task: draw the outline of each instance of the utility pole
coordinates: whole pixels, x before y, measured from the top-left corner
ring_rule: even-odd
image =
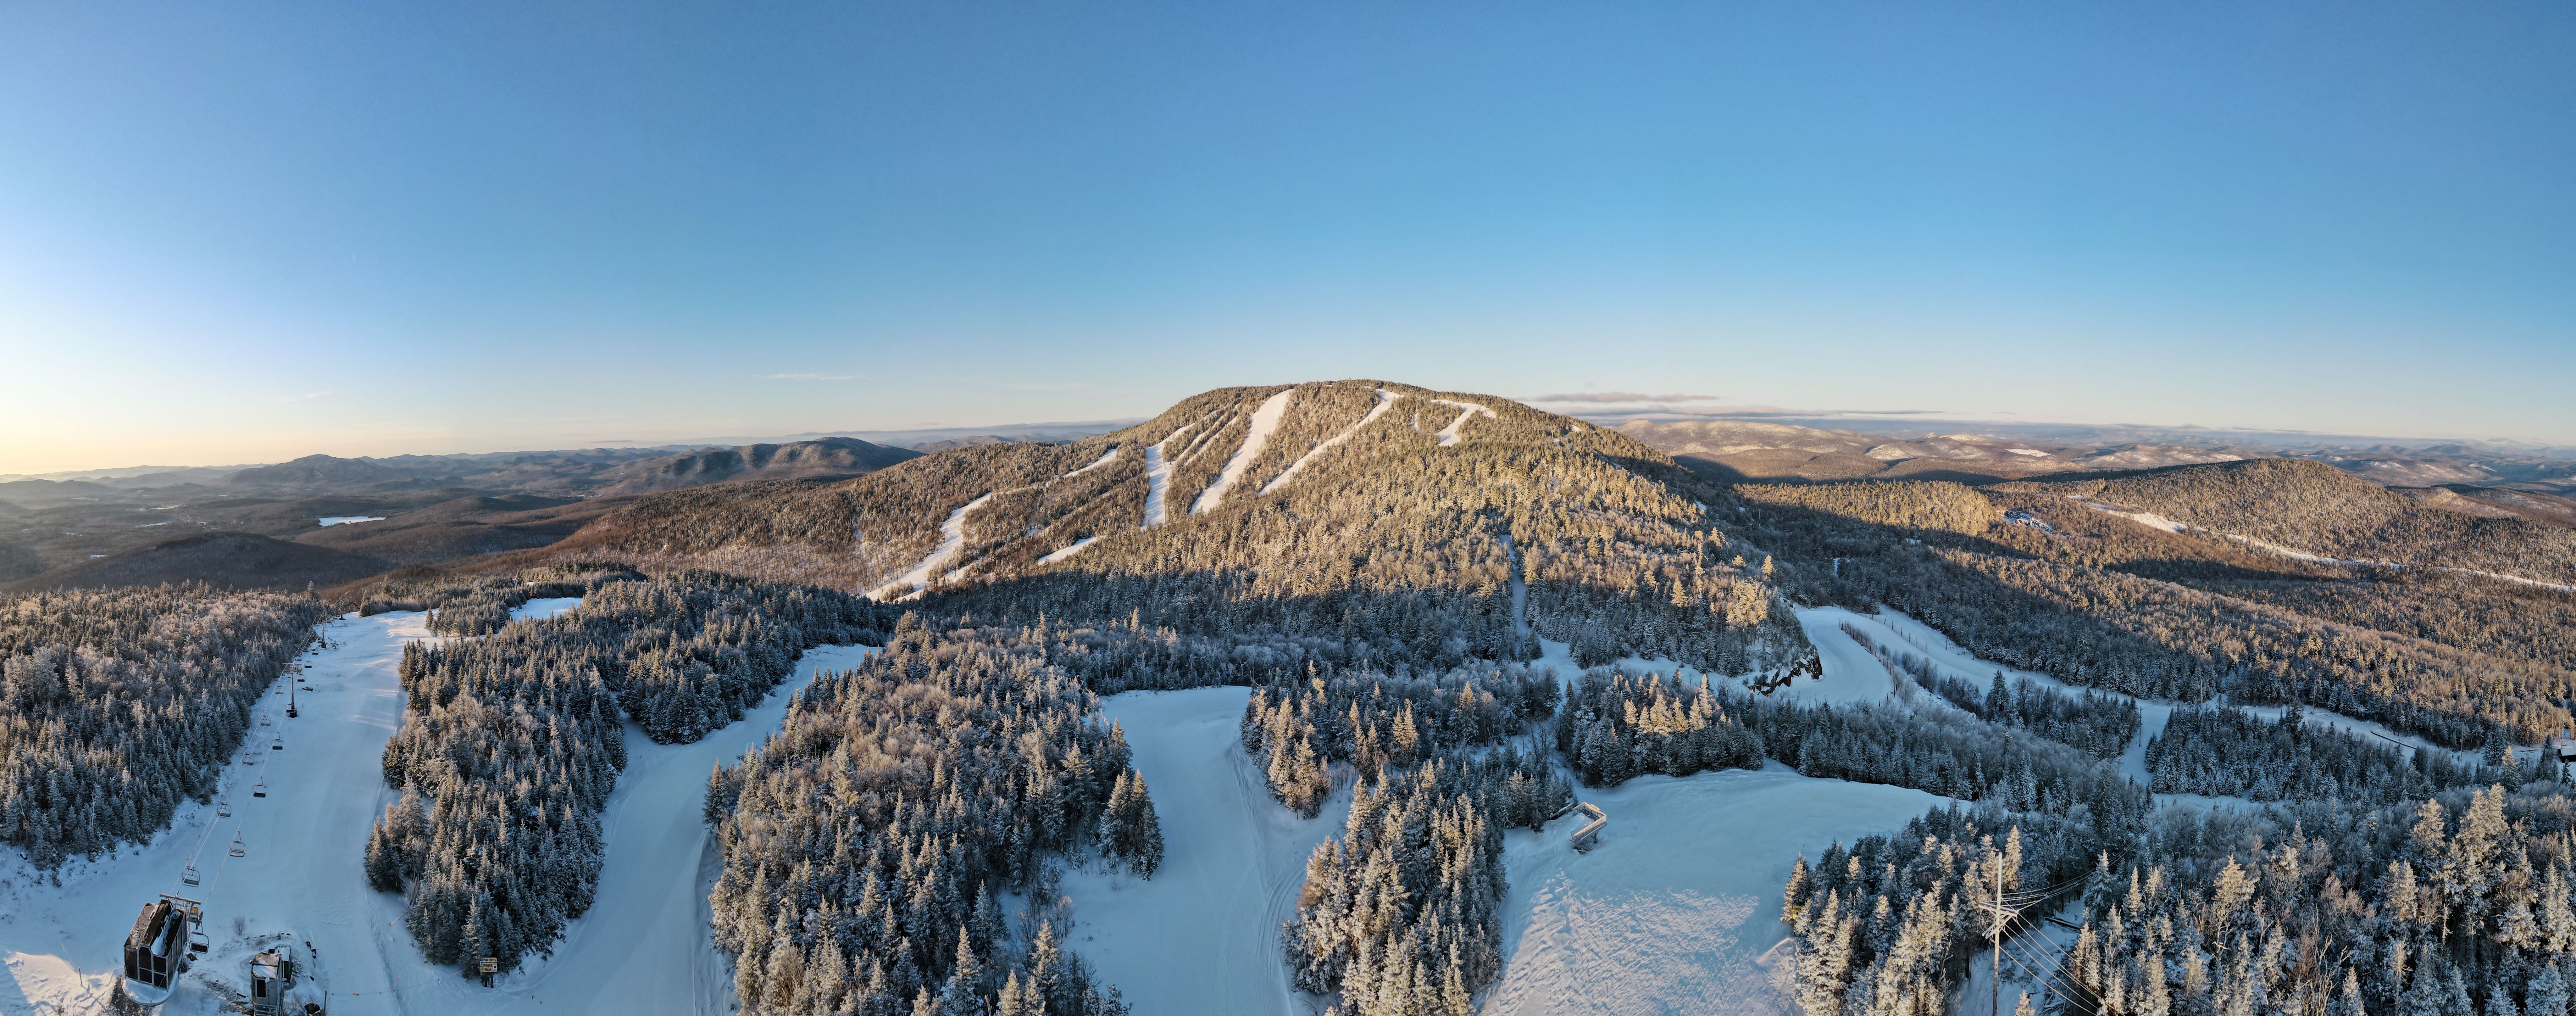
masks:
[[[1992,990],[1990,998],[1990,1015],[2000,1016],[2000,952],[2003,936],[2011,921],[2018,916],[2019,908],[2005,907],[2004,881],[2006,877],[1999,854],[1992,861],[1995,895],[1994,902],[1990,904],[1979,904],[1980,908],[1990,910],[1994,920],[1990,928],[1990,942],[1992,950]]]

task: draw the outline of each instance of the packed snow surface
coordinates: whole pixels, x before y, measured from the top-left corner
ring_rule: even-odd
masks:
[[[1265,779],[1242,749],[1238,726],[1249,691],[1243,688],[1203,688],[1179,691],[1121,693],[1102,700],[1104,713],[1122,725],[1151,795],[1165,841],[1165,860],[1149,881],[1095,863],[1067,874],[1060,884],[1075,921],[1068,943],[1130,1000],[1138,1016],[1204,1013],[1308,1013],[1312,999],[1293,991],[1277,936],[1291,916],[1312,848],[1340,831],[1349,809],[1349,791],[1338,793],[1315,820],[1300,819],[1270,797]]]
[[[1462,412],[1452,423],[1437,433],[1439,446],[1452,447],[1461,440],[1460,429],[1473,417],[1480,414],[1489,418],[1495,418],[1496,414],[1489,408],[1481,405],[1436,398],[1428,398],[1432,402],[1460,408]]]
[[[167,891],[203,901],[214,952],[181,983],[161,1012],[173,1016],[212,1016],[221,1004],[200,980],[208,975],[240,988],[247,973],[215,960],[238,952],[246,937],[287,933],[316,944],[332,1014],[466,1011],[468,995],[458,972],[423,963],[402,926],[402,898],[368,889],[360,860],[371,823],[395,796],[383,783],[380,754],[404,707],[395,672],[404,643],[431,638],[420,612],[399,612],[336,620],[323,628],[330,645],[302,656],[303,678],[314,690],[296,692],[299,718],[285,718],[286,678],[257,707],[271,725],[253,725],[243,750],[228,756],[221,795],[233,813],[225,819],[213,804],[183,804],[173,824],[148,845],[63,869],[60,886],[37,882],[14,854],[0,878],[0,955],[7,958],[10,977],[0,981],[0,1014],[98,1013],[120,971],[122,942],[141,907]],[[184,885],[180,874],[193,857],[202,884]],[[245,856],[229,857],[228,846],[238,836]],[[253,784],[265,784],[267,797],[252,796]]]
[[[882,601],[899,593],[907,597],[924,591],[937,570],[959,554],[965,542],[964,526],[967,515],[995,495],[987,493],[954,510],[941,524],[942,542],[914,568],[868,594],[871,599]]]
[[[1051,552],[1038,559],[1037,563],[1043,565],[1065,560],[1086,549],[1100,539],[1098,534],[1078,540],[1074,543]]]
[[[1149,489],[1144,511],[1143,528],[1150,528],[1167,522],[1166,498],[1174,461],[1165,452],[1165,445],[1189,431],[1190,425],[1185,425],[1162,441],[1147,447],[1146,454]]]
[[[1261,489],[1261,493],[1266,494],[1284,485],[1308,464],[1326,451],[1347,440],[1389,410],[1397,399],[1395,393],[1382,389],[1376,389],[1380,401],[1357,422],[1331,438],[1317,444]]]
[[[1578,822],[1559,819],[1540,832],[1516,830],[1505,835],[1509,892],[1502,905],[1504,969],[1480,1011],[1491,1016],[1539,1016],[1543,1014],[1791,1013],[1796,1010],[1772,981],[1790,931],[1779,921],[1780,894],[1794,859],[1802,851],[1812,860],[1831,843],[1899,829],[1907,821],[1948,800],[1919,790],[1803,777],[1775,762],[1758,771],[1730,770],[1683,777],[1645,776],[1607,790],[1578,788],[1578,796],[1613,816],[1594,850],[1577,854],[1566,840]]]
[[[1088,464],[1064,475],[1064,479],[1074,477],[1109,464],[1116,459],[1120,451],[1120,446],[1113,446],[1099,458]]]
[[[729,1013],[732,981],[711,941],[707,897],[714,861],[698,809],[708,770],[757,744],[780,725],[790,693],[819,670],[853,667],[872,648],[825,646],[804,653],[790,679],[741,720],[692,745],[655,745],[630,722],[625,733],[629,759],[602,817],[606,854],[597,901],[553,951],[486,990],[452,970],[425,964],[402,926],[402,898],[369,889],[360,862],[370,824],[396,796],[381,780],[381,753],[404,708],[395,671],[405,642],[434,639],[418,612],[336,620],[323,628],[330,644],[304,656],[298,719],[284,718],[285,681],[259,707],[271,725],[254,727],[244,750],[229,756],[222,796],[233,816],[220,818],[214,805],[189,804],[152,844],[63,868],[59,887],[37,876],[13,853],[0,866],[0,1016],[102,1013],[121,963],[121,945],[138,909],[166,891],[203,901],[212,948],[159,1011],[170,1016],[210,1016],[227,1010],[203,980],[243,986],[242,961],[261,938],[287,934],[314,944],[333,1016],[452,1013]],[[194,857],[201,884],[185,886],[179,874]],[[567,601],[531,601],[540,611],[570,606]],[[244,841],[244,857],[228,856],[235,836]],[[250,796],[254,783],[266,785],[268,797]]]
[[[1217,477],[1198,498],[1191,509],[1193,515],[1213,510],[1221,505],[1226,494],[1258,457],[1275,431],[1295,389],[1282,390],[1265,400],[1251,415],[1248,433],[1242,444]]]
[[[601,816],[607,848],[595,905],[572,923],[550,959],[537,960],[476,1001],[474,1011],[501,1014],[582,1013],[728,1013],[733,1003],[732,975],[712,942],[709,896],[721,856],[700,814],[708,773],[717,765],[733,762],[779,729],[793,693],[820,672],[850,669],[877,650],[863,646],[824,646],[803,653],[791,676],[743,718],[689,745],[657,745],[630,721],[624,728],[628,762]]]
[[[332,517],[321,517],[317,520],[322,527],[328,527],[336,525],[385,520],[385,517],[377,516],[334,516]]]

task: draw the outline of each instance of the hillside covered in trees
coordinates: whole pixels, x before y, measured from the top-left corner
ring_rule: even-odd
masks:
[[[226,760],[250,728],[255,701],[312,639],[325,608],[308,597],[262,592],[224,592],[197,585],[38,593],[0,598],[0,842],[20,848],[38,868],[55,868],[73,855],[94,855],[122,843],[143,843],[169,824],[182,799],[208,800]]]
[[[2576,556],[2562,545],[2566,532],[2519,521],[2458,516],[2394,495],[2320,464],[2268,461],[2179,467],[2106,479],[2067,477],[1978,488],[1936,481],[1738,487],[1748,539],[1786,559],[1780,582],[1804,601],[1904,609],[1983,657],[2050,674],[2069,683],[2191,703],[2222,695],[2250,705],[2300,702],[2387,724],[2456,748],[2476,748],[2499,736],[2525,745],[2576,724],[2566,705],[2576,694],[2566,633],[2576,624],[2576,593],[2469,572],[2510,567],[2519,578],[2558,577]],[[2406,568],[2289,555],[2269,544],[2293,539],[2343,555],[2382,554]]]
[[[682,565],[870,591],[881,599],[915,599],[930,613],[1032,623],[1040,617],[1168,631],[1181,638],[1217,638],[1276,659],[1268,673],[1236,673],[1243,683],[1289,675],[1308,651],[1337,664],[1366,660],[1440,668],[1533,654],[1528,634],[1570,642],[1589,663],[1631,654],[1669,657],[1725,673],[1788,667],[1813,655],[1768,581],[1764,555],[1731,537],[1726,492],[1627,437],[1500,399],[1367,381],[1223,389],[1189,398],[1146,424],[1064,445],[1004,444],[949,450],[838,484],[742,484],[701,488],[644,499],[566,541],[567,551],[650,569]]]

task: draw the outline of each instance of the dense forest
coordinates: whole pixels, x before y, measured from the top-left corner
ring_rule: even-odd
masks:
[[[2238,708],[2186,708],[2174,710],[2161,734],[2148,740],[2145,754],[2155,792],[2244,797],[2253,801],[2328,800],[2380,803],[2423,798],[2435,790],[2496,779],[2521,780],[2555,773],[2526,772],[2541,754],[2527,751],[2527,759],[2502,758],[2498,767],[2454,764],[2445,752],[2405,751],[2385,741],[2306,722],[2303,710],[2293,704],[2275,721],[2266,721]]]
[[[1882,646],[1857,627],[1844,624],[1843,630],[1886,666],[1895,680],[1911,682],[1981,719],[2023,729],[2038,736],[2076,747],[2101,760],[2118,757],[2141,729],[2141,715],[2132,699],[2089,691],[2078,697],[2032,681],[2008,681],[1999,669],[1986,687],[1947,673],[1919,654]]]
[[[1372,777],[1390,767],[1405,768],[1473,746],[1494,744],[1553,714],[1562,690],[1551,672],[1514,665],[1486,670],[1421,675],[1367,671],[1320,671],[1301,684],[1254,690],[1241,723],[1244,751],[1260,758],[1275,797],[1302,816],[1313,817],[1332,788],[1328,765],[1341,761]]]
[[[407,893],[409,931],[432,963],[469,964],[490,955],[512,970],[527,952],[547,950],[568,920],[588,910],[601,859],[598,813],[625,762],[621,711],[659,742],[689,742],[737,718],[788,674],[798,654],[812,645],[880,640],[880,607],[854,596],[824,589],[756,584],[709,572],[598,585],[578,610],[551,619],[511,623],[482,638],[406,646],[399,673],[408,701],[405,722],[384,748],[384,778],[407,794],[379,820],[367,846],[366,869],[376,888]]]
[[[1045,646],[1024,630],[990,628],[934,633],[908,613],[886,648],[852,671],[821,676],[796,694],[782,729],[759,750],[711,776],[707,814],[716,825],[725,865],[712,898],[717,946],[735,959],[737,996],[748,1014],[1103,1016],[1126,1011],[1115,990],[1099,983],[1058,938],[1057,916],[1034,912],[1014,926],[996,900],[1006,890],[1043,900],[1051,897],[1053,853],[1087,844],[1147,877],[1162,853],[1152,806],[1117,727],[1100,722],[1094,695],[1045,660]]]
[[[1847,850],[1837,842],[1812,866],[1800,856],[1784,889],[1783,919],[1799,944],[1792,970],[1792,999],[1807,1016],[1927,1016],[1948,1011],[1950,997],[1964,978],[1972,955],[1990,939],[1990,917],[1974,907],[1977,901],[2001,896],[2018,906],[2053,901],[2082,884],[2096,843],[2087,830],[2063,818],[2016,813],[1991,805],[1972,809],[1948,805],[1913,820],[1897,835],[1863,837]]]
[[[0,598],[0,842],[18,846],[39,869],[53,869],[74,855],[94,856],[122,843],[143,843],[168,825],[182,800],[210,798],[224,763],[251,725],[255,701],[309,643],[326,609],[310,597],[177,585],[37,593]]]
[[[2429,799],[2379,808],[2304,804],[2257,813],[2174,810],[2130,854],[2108,856],[2079,916],[2083,931],[2054,974],[2083,1010],[2164,1015],[2270,1011],[2437,1016],[2476,1012],[2560,1016],[2568,1007],[2567,964],[2576,961],[2576,903],[2571,902],[2569,843],[2576,838],[2576,805],[2562,784],[2542,783],[2511,792],[2502,786],[2446,791]]]

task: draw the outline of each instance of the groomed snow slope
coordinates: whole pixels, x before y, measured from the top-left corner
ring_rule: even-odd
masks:
[[[1165,858],[1152,880],[1141,880],[1099,865],[1067,873],[1060,885],[1075,922],[1068,944],[1122,991],[1138,1016],[1209,1013],[1304,1015],[1313,999],[1293,992],[1277,938],[1281,925],[1291,917],[1307,859],[1316,845],[1341,831],[1351,802],[1347,789],[1335,795],[1316,819],[1303,821],[1273,800],[1242,746],[1238,726],[1249,691],[1244,688],[1204,688],[1178,691],[1126,693],[1103,699],[1103,712],[1122,725],[1154,803],[1165,840]]]
[[[1460,429],[1478,413],[1493,419],[1496,415],[1493,411],[1482,405],[1433,398],[1428,401],[1460,408],[1461,414],[1445,428],[1437,433],[1438,443],[1442,448],[1454,446],[1461,440]]]
[[[1037,564],[1043,565],[1065,560],[1086,549],[1100,539],[1100,535],[1093,535],[1079,540],[1074,543],[1051,552],[1038,559]]]
[[[708,896],[721,861],[700,813],[708,774],[716,765],[735,761],[780,728],[792,693],[822,671],[852,668],[877,650],[863,646],[826,646],[807,651],[798,659],[793,675],[741,719],[690,745],[655,745],[633,722],[626,723],[625,742],[629,760],[601,816],[607,850],[594,907],[571,924],[551,959],[538,960],[477,1001],[473,1011],[512,1014],[563,1013],[688,1013],[712,1015],[732,1012],[732,976],[712,943]]]
[[[1560,819],[1541,832],[1513,831],[1505,839],[1510,890],[1503,905],[1505,968],[1480,1010],[1489,1016],[1554,1014],[1787,1013],[1795,1009],[1772,983],[1771,952],[1790,932],[1779,920],[1780,893],[1796,855],[1818,856],[1830,843],[1893,830],[1947,799],[1916,790],[1803,777],[1776,762],[1760,771],[1733,770],[1682,777],[1646,776],[1607,790],[1579,789],[1577,796],[1604,809],[1612,820],[1593,851],[1577,854],[1565,840],[1574,824]]]
[[[1195,502],[1191,514],[1201,514],[1219,507],[1228,491],[1259,456],[1277,427],[1289,404],[1294,388],[1280,391],[1267,399],[1251,414],[1248,432],[1242,444],[1217,477]]]
[[[14,855],[0,889],[0,956],[7,956],[11,978],[0,982],[0,1014],[100,1012],[121,962],[121,946],[139,908],[165,891],[203,900],[217,955],[243,935],[293,932],[318,946],[335,1016],[391,1012],[462,1012],[466,989],[457,972],[425,965],[401,926],[402,898],[368,889],[360,858],[371,823],[395,795],[383,786],[381,748],[400,720],[403,704],[394,672],[404,643],[431,637],[418,612],[340,618],[323,626],[330,644],[301,658],[313,692],[297,692],[300,718],[284,719],[284,680],[260,704],[272,725],[252,727],[251,766],[229,757],[224,789],[234,816],[220,819],[213,805],[184,805],[171,828],[144,847],[64,869],[61,886],[35,884]],[[173,1016],[213,1016],[220,1004],[191,974],[160,1012]],[[199,887],[182,885],[179,873],[194,852],[202,878]],[[208,965],[197,969],[240,986],[242,972]],[[236,834],[244,841],[245,857],[229,858],[226,847]],[[265,781],[270,796],[252,797],[252,784]],[[267,749],[271,735],[285,738],[284,750]]]
[[[1261,489],[1261,493],[1267,494],[1284,485],[1308,464],[1328,450],[1342,443],[1382,415],[1393,406],[1396,400],[1395,394],[1384,389],[1376,389],[1380,400],[1360,420],[1333,437],[1319,443],[1294,462]]]
[[[987,493],[954,510],[941,524],[942,542],[911,570],[870,592],[868,597],[882,602],[891,596],[911,597],[926,589],[932,576],[944,565],[959,554],[964,544],[964,524],[968,514],[995,495]]]
[[[1146,448],[1146,472],[1149,485],[1142,526],[1148,528],[1164,524],[1167,520],[1166,502],[1170,477],[1173,469],[1173,459],[1165,452],[1165,446],[1172,440],[1179,438],[1191,429],[1187,424],[1163,440]]]

